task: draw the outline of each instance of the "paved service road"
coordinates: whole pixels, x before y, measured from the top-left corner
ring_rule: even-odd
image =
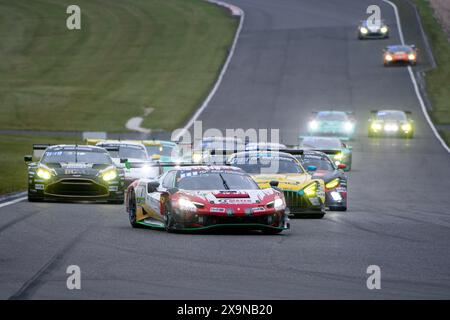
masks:
[[[449,156],[438,143],[422,114],[406,68],[383,68],[380,50],[386,44],[399,42],[392,7],[380,1],[288,0],[228,0],[244,9],[247,16],[235,54],[219,90],[201,117],[205,127],[230,128],[280,128],[284,143],[296,143],[299,132],[303,132],[311,111],[322,107],[337,106],[345,110],[353,110],[359,123],[358,137],[354,142],[353,170],[350,175],[349,211],[345,213],[329,213],[323,220],[292,220],[292,230],[277,236],[263,236],[256,233],[189,235],[168,234],[157,231],[131,229],[122,206],[104,205],[39,203],[24,202],[0,208],[0,298],[205,298],[295,299],[300,298],[450,298],[450,241]],[[368,111],[380,107],[394,107],[412,110],[417,126],[416,137],[412,140],[366,138]],[[383,18],[393,27],[391,40],[357,41],[355,26],[365,15],[366,6],[375,2],[381,6]],[[81,290],[66,290],[66,267],[73,264],[80,266],[82,274]],[[367,290],[366,284],[368,265],[378,265],[381,269],[381,290]]]

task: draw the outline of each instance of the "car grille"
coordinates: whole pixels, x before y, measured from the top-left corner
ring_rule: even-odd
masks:
[[[107,187],[94,182],[93,180],[85,179],[62,179],[46,187],[45,193],[55,196],[83,197],[100,197],[109,195],[108,189]]]
[[[304,211],[304,210],[308,205],[307,201],[306,201],[302,195],[299,195],[297,191],[284,191],[284,194],[287,207],[289,208],[291,213],[299,212]]]

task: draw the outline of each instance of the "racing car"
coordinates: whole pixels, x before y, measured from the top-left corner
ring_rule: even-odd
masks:
[[[247,143],[245,146],[245,151],[249,151],[268,150],[276,150],[285,149],[288,147],[285,145],[280,143],[272,142],[250,142],[252,143]]]
[[[361,39],[384,39],[389,37],[389,27],[383,22],[385,21],[378,21],[373,24],[369,23],[370,22],[366,20],[362,20],[358,27],[358,38]]]
[[[295,157],[285,152],[277,151],[246,151],[233,154],[228,160],[228,164],[240,168],[251,175],[261,188],[275,187],[279,190],[283,191],[290,214],[297,216],[302,216],[318,218],[322,218],[325,214],[325,202],[324,183],[322,179],[313,179],[310,173],[306,171]]]
[[[391,45],[386,47],[383,51],[383,58],[384,66],[389,66],[395,64],[399,64],[416,65],[417,61],[417,48],[413,45]]]
[[[414,134],[414,122],[411,118],[411,112],[407,111],[397,110],[373,110],[369,119],[368,137],[379,137],[388,136],[395,137],[412,138]]]
[[[325,192],[326,198],[325,205],[332,211],[347,211],[347,177],[342,170],[347,166],[344,164],[340,164],[336,166],[334,162],[325,153],[317,151],[303,150],[303,152],[295,154],[296,153],[291,153],[302,163],[303,167],[309,168],[313,173],[313,178],[319,178],[324,180],[325,186]]]
[[[108,150],[116,166],[123,168],[125,175],[125,185],[128,186],[133,181],[139,178],[156,178],[161,173],[159,167],[152,166],[153,161],[149,157],[146,149],[144,145],[140,143],[131,141],[106,140],[97,142],[96,146],[102,147]]]
[[[35,158],[41,158],[33,163],[33,155],[28,155],[23,158],[28,165],[28,198],[29,202],[53,200],[79,200],[100,201],[121,204],[124,200],[124,173],[122,169],[116,167],[108,152],[104,148],[86,145],[57,145],[35,144],[33,148]]]
[[[148,154],[152,160],[158,160],[162,162],[181,162],[180,155],[180,150],[178,146],[175,142],[171,141],[161,140],[143,140],[141,141],[136,141],[143,144],[146,149]]]
[[[342,139],[349,139],[353,136],[355,129],[355,121],[352,116],[354,112],[350,112],[338,111],[331,110],[329,111],[322,111],[314,112],[314,116],[309,122],[308,126],[308,130],[311,135],[320,136],[334,136],[339,137]]]
[[[240,169],[228,166],[202,166],[178,166],[165,173],[158,180],[140,179],[135,181],[128,188],[126,194],[126,207],[132,227],[146,226],[165,229],[169,232],[176,231],[202,230],[216,228],[244,228],[250,230],[259,230],[267,234],[276,234],[290,227],[283,193],[272,188],[262,189],[255,183],[251,177]]]
[[[305,136],[307,137],[301,137],[300,148],[305,149],[320,151],[329,155],[337,166],[341,164],[345,164],[344,171],[350,171],[352,163],[352,147],[341,141],[339,138],[331,137]]]

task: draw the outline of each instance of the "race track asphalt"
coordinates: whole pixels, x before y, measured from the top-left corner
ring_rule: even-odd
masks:
[[[298,134],[306,131],[306,123],[312,110],[333,106],[354,112],[359,124],[357,138],[350,143],[354,147],[353,166],[349,182],[349,212],[329,213],[321,220],[296,219],[291,221],[292,230],[276,236],[264,236],[257,233],[225,233],[186,235],[130,228],[123,206],[96,204],[20,203],[0,208],[0,298],[38,298],[219,299],[279,299],[326,298],[343,299],[450,298],[450,198],[450,157],[438,142],[424,119],[406,68],[383,68],[380,49],[387,44],[399,42],[392,8],[381,1],[367,0],[228,0],[245,10],[245,22],[234,56],[219,90],[201,117],[204,128],[279,128],[284,143],[296,143]],[[366,134],[369,109],[392,107],[411,110],[416,123],[416,136],[413,140],[390,139],[367,139]],[[380,5],[383,17],[392,27],[390,40],[357,41],[355,26],[365,15],[365,10],[372,2]],[[82,290],[68,290],[66,268],[70,265],[80,265],[82,276]],[[378,265],[381,269],[381,290],[368,290],[366,286],[368,265]]]

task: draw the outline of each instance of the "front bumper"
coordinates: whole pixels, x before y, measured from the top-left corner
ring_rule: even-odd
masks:
[[[326,198],[325,205],[330,209],[346,208],[347,206],[347,190],[339,187],[334,189],[326,191]]]
[[[295,216],[304,214],[305,215],[313,215],[315,214],[320,215],[325,213],[325,206],[321,197],[308,198],[307,196],[301,194],[297,191],[283,190],[287,207],[289,208],[290,214],[295,215]]]

